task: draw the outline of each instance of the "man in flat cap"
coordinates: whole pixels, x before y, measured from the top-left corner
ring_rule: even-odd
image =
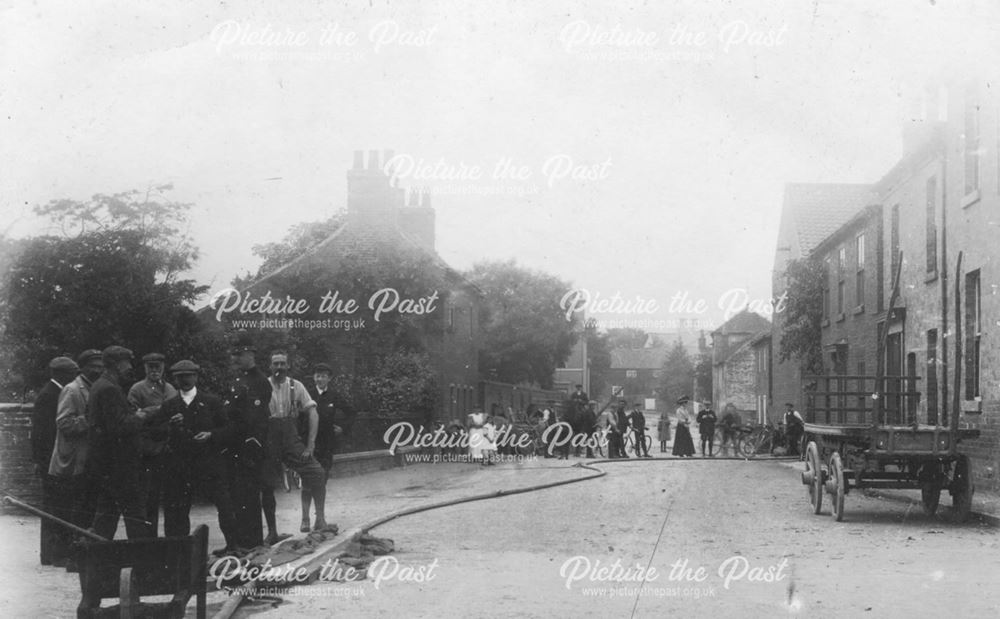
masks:
[[[87,405],[87,417],[91,422],[95,438],[91,459],[100,486],[93,528],[97,534],[110,539],[114,538],[119,516],[124,518],[127,535],[130,540],[150,536],[149,524],[146,519],[142,482],[139,434],[149,415],[146,411],[133,411],[122,388],[131,380],[133,354],[129,349],[119,346],[110,346],[102,352],[105,371],[92,385]]]
[[[225,539],[226,547],[218,554],[238,552],[236,523],[228,485],[227,464],[221,450],[232,442],[232,431],[227,421],[222,400],[217,396],[197,387],[200,366],[189,360],[181,360],[170,367],[171,374],[179,388],[179,393],[164,402],[157,416],[158,420],[166,419],[169,426],[169,451],[166,456],[163,503],[164,507],[164,535],[169,536],[190,535],[190,511],[193,495],[197,494],[213,502],[216,507],[220,529]]]
[[[230,487],[236,520],[238,547],[253,548],[264,544],[261,500],[264,489],[264,466],[268,429],[269,405],[271,397],[271,387],[267,377],[257,366],[255,357],[256,347],[248,333],[240,331],[231,347],[231,358],[238,372],[225,401],[227,418],[232,427],[232,440],[228,453],[230,457]]]
[[[142,486],[146,494],[145,501],[146,516],[150,524],[151,536],[157,536],[166,455],[168,434],[166,423],[146,424],[140,434],[140,445],[143,477]],[[177,395],[176,389],[164,380],[165,355],[157,352],[151,352],[142,357],[146,377],[132,385],[128,393],[128,401],[135,409],[146,412],[151,418],[156,415],[164,401]]]
[[[38,393],[34,405],[31,432],[32,456],[36,474],[41,478],[43,495],[42,500],[42,510],[54,515],[58,491],[54,478],[48,474],[49,465],[56,440],[57,429],[56,422],[59,396],[64,386],[75,379],[79,369],[75,361],[65,356],[52,358],[49,365],[50,378]],[[70,538],[64,533],[64,529],[44,517],[41,522],[40,560],[42,565],[54,565],[63,566],[68,558]]]
[[[91,479],[88,463],[91,443],[91,427],[86,415],[87,403],[91,386],[104,372],[102,353],[95,349],[89,349],[78,355],[77,362],[82,371],[74,380],[65,385],[59,396],[56,421],[57,430],[55,443],[48,466],[48,473],[55,480],[59,490],[54,515],[83,528],[91,526],[95,512],[97,483]],[[77,571],[72,557],[67,565],[67,571]]]

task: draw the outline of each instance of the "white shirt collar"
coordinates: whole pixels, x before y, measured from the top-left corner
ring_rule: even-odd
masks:
[[[190,404],[197,395],[197,388],[195,385],[191,390],[186,392],[181,390],[180,394],[182,399],[186,405],[190,405]]]

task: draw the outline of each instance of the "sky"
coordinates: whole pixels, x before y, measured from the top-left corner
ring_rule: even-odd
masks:
[[[0,11],[0,159],[0,232],[21,238],[50,231],[31,208],[57,198],[79,199],[170,182],[172,199],[193,203],[189,231],[202,253],[191,277],[217,291],[260,264],[252,246],[278,240],[295,223],[319,220],[346,206],[346,174],[356,150],[393,149],[401,187],[429,187],[437,217],[437,250],[444,260],[461,271],[482,260],[508,260],[559,276],[593,298],[655,301],[655,313],[606,315],[609,319],[694,318],[715,325],[747,300],[765,311],[785,182],[875,182],[900,158],[902,124],[914,116],[914,98],[930,78],[1000,61],[1000,7],[988,2],[617,2],[370,2],[137,3],[6,3]]]

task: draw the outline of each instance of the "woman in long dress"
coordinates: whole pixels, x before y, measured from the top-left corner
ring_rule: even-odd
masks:
[[[677,401],[678,406],[676,413],[678,420],[677,427],[674,439],[672,454],[679,457],[690,457],[694,455],[695,451],[693,442],[689,427],[691,420],[691,416],[687,409],[687,405],[690,400],[689,396],[684,396]]]

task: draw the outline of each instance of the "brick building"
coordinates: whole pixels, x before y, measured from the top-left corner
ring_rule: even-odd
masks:
[[[788,284],[785,275],[788,263],[808,256],[821,241],[833,233],[871,201],[872,186],[867,184],[833,184],[794,183],[786,185],[784,196],[772,276],[772,294],[776,300],[787,294]],[[773,329],[771,370],[772,400],[778,403],[791,402],[802,408],[804,403],[802,395],[802,371],[800,362],[794,359],[782,361],[780,357],[780,346],[785,317],[782,312],[777,311],[772,315]]]
[[[759,418],[767,411],[758,409],[758,369],[759,352],[755,345],[771,334],[771,323],[765,318],[746,309],[731,318],[711,333],[712,343],[712,400],[716,409],[728,411],[734,409],[745,418]]]
[[[663,365],[669,351],[670,346],[657,346],[640,348],[616,348],[611,350],[611,366],[607,380],[610,385],[624,387],[624,397],[631,402],[640,402],[648,398],[655,398],[661,381]]]
[[[822,261],[824,268],[822,303],[821,343],[823,355],[823,374],[849,376],[875,375],[877,368],[878,339],[885,321],[882,237],[882,207],[876,204],[864,207],[813,249],[813,255]],[[860,398],[857,402],[851,402],[851,406],[860,410],[848,413],[844,423],[860,423],[863,418],[863,411],[872,409],[871,399]],[[846,379],[846,391],[863,391],[870,386],[855,379]],[[897,364],[886,371],[898,374],[902,371]]]
[[[434,310],[413,319],[420,328],[417,348],[428,354],[437,380],[440,407],[435,416],[440,420],[462,418],[479,402],[479,323],[482,295],[478,288],[441,260],[435,250],[435,212],[426,192],[408,193],[393,182],[382,168],[379,151],[370,151],[366,163],[363,151],[356,151],[352,168],[348,170],[347,212],[343,222],[330,236],[290,262],[259,278],[243,291],[243,295],[257,295],[295,285],[288,283],[304,277],[321,284],[321,288],[335,291],[350,283],[337,279],[345,263],[373,262],[385,248],[403,249],[423,258],[419,267],[433,272],[434,281],[442,282],[442,289],[419,291],[423,295],[437,294]],[[315,338],[327,341],[337,370],[355,372],[361,367],[362,355],[358,342],[368,337],[367,331],[358,331],[356,337],[335,329],[314,330]],[[375,325],[367,296],[390,284],[373,280],[356,301],[360,307],[352,317],[366,317],[368,330]],[[393,151],[385,151],[383,161],[391,159]],[[209,311],[202,311],[204,318],[215,316]]]

